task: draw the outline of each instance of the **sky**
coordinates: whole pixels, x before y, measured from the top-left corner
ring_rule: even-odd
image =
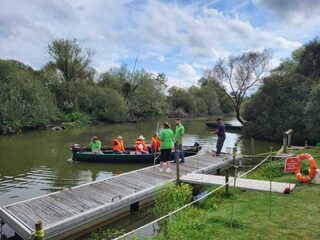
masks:
[[[144,69],[151,72],[162,72],[166,74],[169,86],[187,87],[196,84],[205,69],[213,66],[218,59],[227,57],[231,55],[235,56],[247,51],[259,51],[265,48],[270,49],[273,53],[273,57],[270,63],[269,68],[276,67],[282,59],[290,57],[292,51],[319,35],[320,23],[320,0],[211,0],[196,0],[89,0],[1,0],[0,17],[0,59],[15,59],[31,66],[36,69],[43,67],[50,59],[48,52],[48,44],[57,38],[77,39],[81,46],[95,51],[92,61],[92,66],[100,73],[107,71],[111,67],[127,64],[129,69],[133,69],[135,60],[138,56],[136,69]]]

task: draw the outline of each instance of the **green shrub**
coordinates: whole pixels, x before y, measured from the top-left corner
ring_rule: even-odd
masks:
[[[161,216],[166,214],[188,203],[192,198],[192,188],[190,185],[186,184],[181,184],[181,186],[177,186],[172,183],[168,183],[166,187],[158,192],[155,197],[155,203],[154,212],[157,216]]]
[[[90,234],[90,236],[85,240],[110,240],[120,236],[126,233],[125,232],[123,229],[101,229],[99,230],[94,232]]]

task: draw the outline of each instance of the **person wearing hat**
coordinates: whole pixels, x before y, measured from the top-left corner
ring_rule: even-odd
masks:
[[[180,157],[181,159],[180,163],[184,163],[184,159],[183,144],[183,140],[185,132],[185,128],[184,127],[181,123],[181,119],[179,118],[177,118],[176,121],[175,138],[175,145],[174,143],[175,151],[179,150],[178,151],[179,155],[178,157],[178,161]],[[172,162],[176,162],[176,154],[174,154],[174,161]]]
[[[137,139],[136,143],[135,144],[135,153],[138,154],[148,154],[148,151],[147,146],[144,140],[146,139],[142,136],[144,135],[140,135]]]
[[[101,150],[101,141],[99,141],[97,136],[93,136],[91,139],[91,141],[88,146],[88,148],[91,148],[91,152],[95,154],[102,153]]]
[[[169,173],[171,172],[170,165],[171,156],[171,152],[173,147],[174,135],[173,131],[170,128],[170,124],[167,122],[166,121],[163,125],[164,129],[161,131],[160,136],[161,143],[160,146],[161,151],[160,160],[160,167],[159,171],[162,172],[164,163],[166,163],[166,168],[167,166],[166,172]]]
[[[123,137],[119,136],[117,138],[112,140],[112,149],[114,153],[119,153],[117,154],[125,153],[125,150],[122,138]]]

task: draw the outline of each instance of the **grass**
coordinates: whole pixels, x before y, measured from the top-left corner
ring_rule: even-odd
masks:
[[[246,191],[241,191],[237,189],[231,189],[232,197],[226,198],[222,191],[217,192],[196,207],[190,208],[174,216],[169,222],[165,232],[161,232],[151,239],[160,240],[168,239],[177,240],[188,239],[192,240],[197,239],[257,239],[277,239],[281,240],[300,239],[308,240],[315,239],[320,239],[320,209],[319,205],[320,195],[320,186],[313,184],[299,184],[295,177],[283,173],[284,162],[273,162],[272,165],[268,164],[251,174],[249,177],[257,179],[269,180],[271,178],[275,181],[290,181],[297,184],[296,188],[289,194],[285,194],[271,193],[271,219],[270,216],[270,192]],[[309,149],[304,151],[313,155],[317,162],[318,166],[320,165],[320,148]],[[232,204],[234,208],[232,226],[231,228]],[[308,169],[307,164],[303,169]]]

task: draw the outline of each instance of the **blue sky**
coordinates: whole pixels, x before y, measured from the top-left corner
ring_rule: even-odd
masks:
[[[320,0],[231,0],[195,1],[187,0],[183,1],[155,0],[146,1],[142,0],[58,0],[1,0],[0,19],[0,59],[15,59],[30,65],[36,69],[40,68],[51,59],[47,52],[47,46],[54,38],[77,38],[83,47],[95,50],[92,65],[100,73],[106,71],[109,67],[127,64],[131,69],[137,56],[138,60],[137,68],[155,72],[164,72],[168,77],[170,85],[186,87],[196,83],[205,68],[212,67],[217,59],[240,54],[246,51],[267,48],[273,50],[273,57],[270,63],[270,68],[277,66],[281,59],[289,56],[292,51],[319,35],[320,23]]]

